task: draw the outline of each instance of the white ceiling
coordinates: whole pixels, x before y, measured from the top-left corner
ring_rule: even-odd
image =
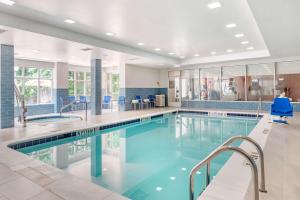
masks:
[[[92,58],[101,58],[103,66],[106,67],[120,66],[123,64],[131,64],[155,67],[159,68],[164,67],[169,67],[171,66],[164,63],[158,62],[154,60],[142,57],[118,52],[100,48],[93,46],[65,40],[44,35],[21,30],[7,27],[3,26],[0,26],[0,30],[6,30],[0,34],[0,43],[13,44],[15,53],[15,58],[24,59],[44,61],[51,62],[66,62],[74,65],[85,66],[90,66],[90,62]]]
[[[191,0],[187,1],[177,0],[154,0],[150,1],[144,0],[91,0],[87,1],[77,0],[45,0],[41,1],[27,0],[14,0],[16,4],[10,7],[3,5],[0,6],[0,11],[35,20],[50,24],[67,29],[112,41],[153,52],[153,48],[161,48],[159,54],[170,57],[169,52],[174,52],[176,57],[185,56],[185,58],[191,58],[198,53],[200,58],[211,56],[210,52],[215,51],[219,55],[223,55],[221,58],[226,60],[226,55],[231,53],[226,52],[227,49],[232,49],[234,53],[248,52],[247,45],[241,45],[240,42],[246,40],[258,51],[267,50],[265,44],[246,0],[219,0],[223,7],[212,10],[208,9],[207,5],[212,0]],[[237,27],[229,29],[224,26],[229,23],[236,23]],[[71,19],[77,22],[71,25],[63,22],[66,19]],[[235,38],[234,35],[238,33],[246,34],[244,38]],[[111,31],[116,36],[110,37],[104,34]],[[135,44],[142,42],[146,44],[142,47]]]
[[[275,1],[269,0],[250,0],[248,5],[248,0],[191,0],[186,1],[180,0],[91,0],[87,1],[79,0],[13,0],[17,3],[12,6],[0,5],[0,14],[4,13],[30,20],[39,21],[46,25],[78,33],[88,37],[97,38],[116,44],[123,44],[121,53],[115,53],[119,48],[112,48],[108,45],[102,46],[97,44],[97,51],[104,52],[104,48],[114,50],[107,52],[119,55],[111,60],[112,65],[115,59],[124,61],[123,54],[130,56],[138,56],[142,64],[150,66],[154,64],[158,66],[162,63],[160,59],[152,59],[158,54],[166,59],[166,65],[178,63],[181,55],[186,57],[180,61],[184,65],[203,63],[218,62],[271,56],[293,56],[300,53],[299,48],[300,36],[299,16],[300,0],[279,0]],[[60,56],[73,62],[78,62],[88,63],[90,58],[83,54],[92,54],[77,50],[83,46],[65,40],[39,37],[39,44],[46,52],[44,56],[56,60]],[[32,40],[36,40],[36,35],[30,36],[14,29],[15,41],[18,51],[28,52],[27,48],[22,49],[23,44],[33,45]],[[10,24],[14,27],[18,27],[35,32],[47,34],[47,30],[41,30],[42,28],[26,26],[18,22]],[[219,1],[223,7],[212,10],[208,9],[207,5],[215,1]],[[143,53],[138,55],[133,51],[127,54],[123,47],[133,48]],[[75,20],[76,24],[68,24],[64,23],[65,18]],[[224,26],[230,23],[235,23],[237,27],[229,29]],[[240,39],[233,36],[238,33],[242,33],[246,36]],[[11,25],[7,22],[0,19],[0,25]],[[114,33],[113,37],[105,35],[106,31]],[[240,44],[244,40],[249,41],[249,45]],[[145,46],[138,46],[137,42],[144,42]],[[247,50],[247,46],[253,46],[255,50]],[[161,52],[155,52],[153,48],[160,48]],[[177,55],[170,56],[168,52],[173,52]],[[225,52],[228,49],[233,49],[232,53]],[[80,41],[70,36],[70,40]],[[80,59],[70,59],[71,55]],[[69,34],[65,34],[64,39],[68,38]],[[217,55],[210,55],[214,51]],[[200,57],[194,57],[197,53]],[[23,34],[28,36],[24,38]]]

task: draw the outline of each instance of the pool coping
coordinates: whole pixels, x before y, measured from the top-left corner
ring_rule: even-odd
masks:
[[[31,168],[36,165],[38,166],[42,166],[50,171],[57,171],[65,177],[71,177],[75,176],[56,168],[46,164],[40,161],[32,159],[28,156],[11,149],[7,146],[16,143],[24,142],[28,141],[32,139],[41,139],[47,137],[45,136],[57,137],[60,135],[70,132],[70,130],[65,130],[63,131],[51,132],[47,134],[33,136],[16,139],[11,140],[0,143],[0,163],[1,163],[9,167],[12,171],[16,172],[21,169],[30,167]],[[125,123],[129,121],[150,117],[156,117],[161,116],[168,113],[181,112],[195,112],[200,113],[202,112],[209,115],[208,113],[222,113],[237,114],[235,113],[243,114],[247,114],[251,113],[251,115],[255,115],[255,113],[250,111],[228,111],[197,109],[193,109],[176,108],[167,110],[128,118],[123,120],[118,120],[114,122],[102,123],[91,124],[90,126],[84,127],[76,131],[82,131],[88,129],[96,129],[101,126],[105,126],[109,127],[117,123]],[[106,189],[98,185],[95,186],[99,187],[99,190],[106,190],[104,191],[110,195],[107,196],[117,196],[117,199],[127,199],[127,198]],[[207,192],[213,187],[213,183],[216,179],[212,183],[203,194],[202,196],[206,195]],[[84,184],[91,185],[95,185],[87,180]],[[253,131],[256,130],[257,125],[254,129],[248,136],[252,136]],[[11,159],[9,155],[4,156],[5,160],[1,154],[3,155],[6,154],[11,154]],[[226,162],[225,166],[235,156],[232,156],[230,160]],[[14,161],[13,157],[21,158]],[[264,115],[261,120],[265,118],[266,115]],[[64,188],[66,186],[62,185],[60,186]],[[222,172],[224,167],[219,171]],[[88,194],[87,195],[87,199],[89,199]],[[80,178],[75,178],[76,180]],[[61,181],[60,179],[56,181]],[[75,181],[75,185],[77,181]]]

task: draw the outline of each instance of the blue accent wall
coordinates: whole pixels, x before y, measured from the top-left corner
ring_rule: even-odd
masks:
[[[125,96],[127,101],[125,109],[124,108],[119,110],[130,110],[132,109],[131,104],[131,100],[132,100],[138,95],[142,96],[143,99],[148,98],[148,95],[155,95],[164,94],[166,98],[166,105],[167,107],[168,97],[168,89],[166,88],[120,88],[120,96]]]
[[[55,105],[53,104],[41,104],[37,105],[28,105],[28,111],[26,115],[28,116],[39,115],[54,113],[54,109]],[[19,116],[19,112],[18,107],[15,107],[14,109],[14,113],[15,117],[18,117]]]
[[[259,102],[255,102],[229,101],[199,101],[195,100],[193,101],[183,101],[182,103],[182,107],[185,108],[205,109],[225,109],[244,110],[257,110]],[[272,102],[262,102],[262,110],[266,111],[270,111],[271,106]],[[292,103],[295,112],[300,112],[300,103]]]
[[[0,128],[6,128],[13,127],[14,125],[14,46],[1,44],[0,47]]]

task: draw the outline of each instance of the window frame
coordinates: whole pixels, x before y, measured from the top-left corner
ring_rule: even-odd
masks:
[[[25,90],[25,82],[29,80],[37,80],[37,97],[36,103],[30,103],[26,102],[27,105],[40,105],[51,104],[53,101],[53,83],[54,85],[53,76],[53,68],[47,67],[26,66],[25,66],[14,66],[14,69],[18,67],[21,68],[22,72],[21,71],[21,76],[15,76],[14,74],[14,81],[19,80],[21,81],[21,88],[20,92],[22,95],[26,95],[24,94]],[[50,102],[48,103],[41,103],[40,90],[41,84],[41,80],[46,80],[51,81],[51,87]],[[33,68],[37,69],[37,77],[29,77],[25,76],[25,69],[28,68]],[[50,78],[41,77],[40,69],[47,69],[52,71],[52,74]],[[18,89],[20,89],[19,87]]]

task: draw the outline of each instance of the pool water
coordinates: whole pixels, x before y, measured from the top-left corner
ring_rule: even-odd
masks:
[[[37,146],[29,147],[20,150],[20,151],[77,176],[88,179],[92,182],[114,191],[134,200],[165,200],[169,199],[178,200],[185,200],[189,199],[189,173],[193,166],[204,158],[226,140],[235,135],[248,135],[258,122],[248,118],[213,118],[205,116],[189,114],[180,114],[155,119],[148,121],[122,127],[99,131],[98,135],[86,139],[82,139],[75,141],[68,139],[59,143],[48,143]],[[231,154],[225,153],[213,160],[211,167],[213,177],[219,171]],[[195,195],[201,192],[205,182],[205,169],[203,169],[196,174]]]

